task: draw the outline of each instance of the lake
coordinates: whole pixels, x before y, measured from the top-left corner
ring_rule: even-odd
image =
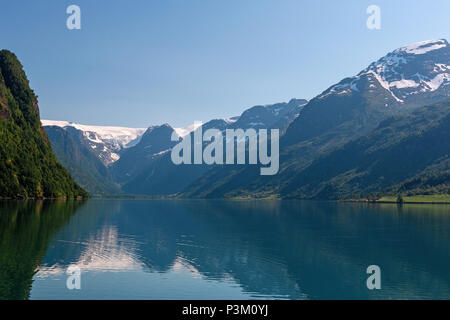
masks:
[[[0,299],[421,299],[450,299],[450,205],[405,205],[294,201],[127,200],[91,200],[85,202],[65,201],[0,201]],[[371,265],[379,265],[381,273],[381,290],[369,290],[366,285],[367,269]],[[68,266],[79,268],[81,289],[69,290],[66,284]]]

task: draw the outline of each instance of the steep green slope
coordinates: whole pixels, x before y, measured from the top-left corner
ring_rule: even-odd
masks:
[[[45,129],[51,142],[53,150],[58,159],[61,163],[71,174],[74,179],[78,183],[92,195],[102,195],[119,194],[120,190],[119,186],[113,182],[111,175],[108,169],[92,151],[87,146],[80,142],[79,136],[83,134],[72,128],[66,129],[54,126],[47,126]]]
[[[88,195],[71,177],[67,170],[62,167],[53,153],[47,136],[40,123],[37,97],[30,88],[28,80],[21,64],[15,55],[9,51],[3,49],[0,53],[0,197],[22,198],[53,197],[87,197]]]

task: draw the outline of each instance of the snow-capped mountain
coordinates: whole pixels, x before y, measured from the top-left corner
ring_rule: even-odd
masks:
[[[174,131],[180,136],[191,134],[199,127],[193,125],[183,128],[173,128],[166,124],[145,129],[134,128],[86,126],[60,121],[42,121],[44,126],[59,126],[71,133],[77,143],[87,145],[104,163],[113,183],[117,183],[123,193],[132,194],[165,195],[181,193],[189,197],[229,197],[255,195],[260,196],[297,195],[306,178],[300,174],[318,160],[350,143],[367,136],[393,115],[408,115],[420,107],[429,106],[450,97],[450,46],[446,40],[430,40],[409,45],[395,50],[371,64],[355,76],[344,79],[309,101],[301,99],[270,105],[260,105],[247,109],[237,118],[212,120],[203,124],[202,130],[213,128],[221,130],[243,128],[279,128],[282,132],[280,144],[282,155],[279,174],[272,177],[261,177],[258,170],[251,166],[175,166],[171,160],[170,151],[174,143],[170,138]],[[65,144],[61,144],[61,158],[70,157]],[[333,162],[319,174],[325,174],[326,169],[333,171]],[[346,175],[358,178],[359,172],[353,171]],[[381,177],[374,183],[381,183],[385,178]],[[388,168],[382,168],[381,173],[389,172]],[[57,139],[60,133],[56,132],[52,137]],[[91,172],[84,173],[92,177]],[[351,153],[348,159],[352,160]]]
[[[450,96],[450,46],[446,40],[443,39],[439,40],[431,40],[415,43],[395,50],[370,65],[356,76],[345,79],[330,88],[317,98],[323,98],[331,94],[346,95],[363,91],[367,88],[369,92],[373,92],[380,86],[389,94],[391,99],[385,99],[385,106],[390,106],[393,104],[401,104],[414,102],[419,103],[432,97],[443,98]]]
[[[447,40],[432,40],[412,44],[395,50],[368,66],[355,76],[344,79],[309,101],[301,110],[300,115],[291,122],[280,141],[281,156],[279,174],[269,177],[260,177],[259,172],[250,166],[234,170],[227,167],[212,168],[183,191],[185,197],[246,197],[250,194],[268,196],[284,194],[298,195],[307,177],[301,176],[301,172],[326,155],[339,149],[351,141],[368,134],[379,126],[385,120],[394,115],[407,115],[421,107],[434,104],[450,97],[449,73],[450,59],[450,49]],[[327,170],[333,173],[334,163],[329,161],[320,174],[325,175]],[[381,183],[390,168],[385,168],[378,173],[380,180],[376,182]],[[363,169],[348,172],[347,176],[358,177],[367,167]],[[332,184],[327,192],[331,194],[334,186]],[[359,163],[362,167],[367,163]]]
[[[122,151],[137,144],[143,134],[148,129],[144,128],[110,127],[112,126],[92,126],[79,124],[71,122],[63,121],[41,120],[41,122],[44,127],[53,126],[64,128],[71,128],[80,131],[85,139],[85,142],[105,165],[109,165],[119,159]]]
[[[94,154],[107,166],[108,166],[117,161],[121,156],[124,150],[136,146],[140,141],[146,131],[158,126],[152,126],[148,128],[135,128],[115,126],[93,126],[64,121],[45,120],[41,120],[42,126],[47,127],[54,126],[73,131],[78,131],[81,135],[78,140],[81,140],[77,143],[82,143],[91,149]],[[184,128],[174,128],[178,135],[184,136],[195,130],[197,126],[191,125]]]
[[[142,138],[138,145],[125,151],[120,160],[115,163],[110,168],[113,173],[114,179],[122,185],[122,191],[131,194],[162,195],[173,194],[181,191],[211,168],[207,164],[202,165],[180,166],[173,164],[169,150],[175,145],[170,139],[173,129],[180,135],[185,135],[182,131],[170,128],[167,124],[156,130],[148,131]],[[245,129],[278,128],[283,132],[290,122],[297,118],[307,100],[301,99],[293,99],[288,102],[279,103],[270,105],[262,105],[253,107],[244,111],[241,116],[228,119],[213,119],[203,124],[201,130],[216,129],[223,132],[228,129]],[[195,130],[200,130],[197,126],[190,134],[194,134]],[[190,126],[190,130],[195,127]]]
[[[102,162],[105,166],[109,166],[118,161],[127,149],[138,146],[141,140],[146,133],[162,131],[160,130],[153,130],[162,127],[169,127],[177,133],[180,137],[184,137],[197,129],[201,124],[195,123],[185,127],[173,128],[167,124],[160,126],[151,126],[148,128],[135,128],[115,126],[96,126],[86,125],[65,121],[41,120],[42,126],[47,127],[56,126],[69,131],[77,143],[89,148]],[[227,128],[269,128],[276,127],[284,130],[290,122],[297,117],[301,109],[307,102],[307,100],[301,99],[293,99],[289,102],[263,106],[255,106],[245,111],[241,116],[228,119],[214,119],[202,125],[204,130],[211,128],[223,130]]]

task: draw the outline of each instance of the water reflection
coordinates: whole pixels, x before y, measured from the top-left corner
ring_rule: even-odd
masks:
[[[407,206],[348,204],[322,202],[280,201],[207,201],[91,200],[65,221],[63,228],[49,230],[43,247],[31,257],[21,256],[16,263],[39,265],[31,294],[31,298],[188,298],[280,298],[293,299],[450,298],[450,210],[448,206]],[[65,288],[65,269],[73,263],[82,269],[83,289],[78,292],[71,292]],[[367,265],[378,264],[382,271],[382,291],[370,291],[365,287]],[[14,235],[2,236],[2,263],[0,267],[3,276],[3,246],[11,245],[8,239]],[[19,283],[24,274],[9,283]],[[29,289],[32,273],[27,275]],[[29,228],[24,224],[22,231]]]
[[[33,281],[32,278],[44,255],[45,255],[51,236],[60,228],[68,222],[75,211],[83,203],[74,201],[0,201],[0,299],[11,299],[20,300],[28,298]]]

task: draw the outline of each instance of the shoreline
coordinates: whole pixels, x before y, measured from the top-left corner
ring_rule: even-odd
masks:
[[[0,197],[0,201],[83,201],[91,199],[100,200],[194,200],[198,201],[207,200],[238,201],[270,201],[274,200],[279,201],[311,201],[326,202],[349,203],[379,204],[414,205],[414,204],[421,205],[450,205],[450,201],[404,201],[401,203],[394,201],[381,200],[375,201],[370,201],[366,199],[334,200],[305,199],[292,199],[270,198],[236,198],[206,199],[196,198],[188,199],[190,198],[162,197],[100,197],[83,198],[10,198]]]
[[[55,200],[74,201],[81,201],[90,199],[90,197],[87,198],[81,197],[70,198],[66,197],[54,197],[56,198],[50,197],[51,198],[43,197],[37,197],[39,198],[31,197],[20,197],[16,198],[10,197],[1,197],[0,195],[0,201],[12,201],[10,200],[17,201],[26,201],[33,200],[31,201],[51,200]]]
[[[401,203],[396,201],[380,200],[374,201],[370,201],[366,199],[367,200],[337,200],[338,202],[349,203],[358,203],[379,204],[395,204],[399,205],[408,204],[433,204],[450,205],[450,201],[404,201]]]

